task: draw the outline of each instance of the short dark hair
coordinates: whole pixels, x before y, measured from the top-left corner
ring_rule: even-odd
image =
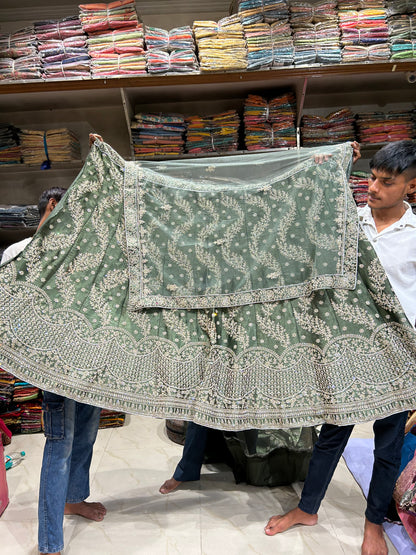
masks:
[[[38,207],[40,218],[42,218],[45,213],[47,205],[50,199],[55,199],[58,203],[64,195],[68,189],[58,187],[54,187],[47,190],[43,191],[39,199],[38,203]]]
[[[411,140],[400,140],[402,141],[391,142],[380,149],[374,156],[370,162],[370,168],[373,169],[384,170],[393,175],[399,175],[406,172],[408,178],[412,179],[416,177],[416,142]]]

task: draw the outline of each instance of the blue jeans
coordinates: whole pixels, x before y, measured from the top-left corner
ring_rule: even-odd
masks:
[[[367,500],[366,518],[372,523],[381,524],[387,512],[399,471],[401,459],[401,453],[404,437],[404,429],[408,412],[403,412],[375,421],[373,426],[375,446],[373,470]],[[328,486],[353,429],[354,425],[342,426],[324,424],[321,429],[317,443],[315,444],[307,475],[302,492],[299,508],[305,512],[311,514],[317,513]]]
[[[38,513],[38,540],[40,552],[49,553],[61,551],[64,547],[63,534],[63,522],[65,503],[77,503],[85,500],[89,495],[89,472],[93,449],[98,429],[101,409],[74,401],[48,392],[44,392],[43,403],[43,410],[44,428],[46,439],[41,470]]]
[[[205,450],[207,439],[208,428],[189,421],[186,432],[185,441],[182,458],[175,470],[173,478],[178,481],[191,481],[200,479],[201,468],[203,463]]]

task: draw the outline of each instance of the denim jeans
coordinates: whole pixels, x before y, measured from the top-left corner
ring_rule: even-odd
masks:
[[[407,417],[407,412],[403,412],[375,421],[373,426],[375,446],[373,470],[367,500],[366,518],[372,523],[381,524],[387,512],[399,471],[401,458],[401,450],[404,438],[404,429]],[[354,425],[340,426],[324,424],[321,429],[318,440],[315,445],[301,497],[299,508],[308,514],[316,514],[319,508],[333,474],[353,429]]]
[[[175,470],[173,478],[178,481],[188,481],[199,480],[201,469],[203,463],[207,438],[208,428],[189,421],[186,432],[185,443],[182,458]]]
[[[101,409],[74,401],[48,392],[44,392],[43,407],[44,428],[46,439],[41,470],[38,513],[38,540],[40,552],[49,553],[61,551],[64,547],[63,534],[63,522],[65,503],[77,503],[85,500],[89,495],[89,472],[93,449],[98,429]]]

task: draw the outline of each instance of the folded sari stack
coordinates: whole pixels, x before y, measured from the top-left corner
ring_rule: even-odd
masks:
[[[13,125],[5,123],[0,123],[0,165],[22,163],[19,136],[19,129],[15,128]]]
[[[391,58],[392,60],[396,60],[416,58],[416,13],[406,14],[394,15],[388,18],[388,23],[390,36]]]
[[[124,425],[125,419],[125,414],[120,412],[114,411],[107,409],[102,409],[100,415],[99,425],[99,429],[102,429],[116,427],[120,427]]]
[[[0,80],[21,80],[38,79],[42,78],[41,63],[41,59],[38,53],[36,43],[36,37],[33,25],[19,30],[12,34],[6,35],[0,35]]]
[[[210,116],[191,116],[186,119],[187,128],[186,141],[186,152],[195,154],[217,152],[219,153],[224,152],[234,151],[238,149],[238,135],[240,123],[240,119],[236,110],[229,110],[218,114]]]
[[[349,108],[344,108],[331,113],[326,117],[315,115],[304,115],[302,119],[301,134],[303,146],[307,146],[333,144],[355,140],[354,122],[355,122],[354,115]]]
[[[177,156],[183,154],[184,150],[185,141],[184,137],[186,128],[184,116],[177,114],[138,113],[134,115],[135,120],[131,124],[131,130],[133,142],[134,154],[136,159],[159,156]]]
[[[365,172],[359,171],[355,171],[350,174],[349,183],[355,202],[358,206],[364,206],[367,204],[368,192],[368,184],[369,174]]]
[[[80,160],[81,156],[79,141],[72,131],[66,128],[61,128],[44,131],[23,129],[20,135],[22,155],[25,164],[34,165],[41,164],[46,161],[50,163],[57,162],[68,162]]]
[[[155,49],[168,51],[181,50],[195,50],[195,42],[192,30],[190,26],[185,26],[173,28],[169,31],[167,30],[145,25],[145,44],[147,50]]]
[[[36,228],[39,223],[40,218],[38,209],[36,205],[0,205],[0,228],[13,228],[32,227]]]
[[[267,23],[259,22],[244,26],[244,32],[247,45],[247,69],[259,69],[271,67],[273,62],[273,48],[271,32],[271,26]]]
[[[341,59],[341,52],[339,39],[340,33],[338,25],[337,5],[335,1],[323,1],[315,3],[295,1],[290,3],[290,23],[293,31],[294,59],[294,64],[328,63],[326,64],[339,63]]]
[[[245,26],[260,22],[266,22],[271,23],[275,21],[288,19],[289,12],[287,0],[282,1],[274,0],[240,0],[238,3],[238,14],[243,25]]]
[[[192,50],[175,50],[171,52],[153,49],[146,52],[147,71],[151,74],[182,73],[194,73],[199,71],[199,65],[195,52]]]
[[[237,14],[222,19],[217,23],[213,21],[194,21],[193,25],[193,29],[198,49],[199,62],[201,70],[206,71],[218,71],[241,70],[247,69],[247,50],[243,27]]]
[[[34,400],[21,403],[17,405],[20,409],[20,433],[24,434],[33,433],[37,433],[42,431],[42,404],[40,400]],[[39,395],[39,389],[38,392]]]
[[[338,0],[338,10],[350,10],[371,9],[385,8],[385,0]]]
[[[387,22],[387,13],[385,9],[381,8],[370,8],[359,10],[343,10],[339,11],[339,23],[341,31],[341,43],[344,48],[352,46],[368,47],[375,46],[370,50],[348,48],[343,54],[343,61],[362,61],[364,55],[369,60],[375,60],[379,61],[388,60],[390,56],[389,33]]]
[[[245,144],[247,150],[258,150],[282,147],[296,147],[296,130],[295,126],[296,110],[296,100],[293,92],[287,92],[268,101],[263,97],[256,95],[249,95],[246,99],[244,105],[244,122]]]
[[[13,402],[18,403],[22,403],[26,401],[33,400],[39,397],[40,390],[36,387],[33,386],[28,383],[17,380],[14,385],[13,398]]]
[[[100,33],[108,30],[133,28],[137,26],[139,22],[134,0],[119,0],[109,3],[101,3],[83,4],[79,6],[80,11],[79,16],[83,29],[87,34]]]
[[[272,51],[273,55],[273,67],[279,67],[287,65],[292,65],[294,62],[294,49],[292,31],[291,27],[288,21],[281,20],[271,24]]]
[[[388,16],[391,16],[403,14],[410,14],[416,12],[416,0],[387,0],[385,3],[385,8],[386,6]]]
[[[13,375],[7,372],[0,368],[0,406],[3,408],[11,402],[13,398],[14,382],[15,384],[16,379]]]
[[[73,16],[57,21],[43,21],[35,23],[35,32],[37,37],[39,54],[41,55],[43,72],[45,78],[56,78],[60,79],[73,78],[90,78],[90,68],[88,51],[86,41],[86,35],[82,28],[80,20],[77,16]]]
[[[414,116],[413,111],[392,111],[387,113],[377,112],[373,112],[357,114],[356,118],[357,136],[360,143],[378,143],[391,142],[415,137]]]

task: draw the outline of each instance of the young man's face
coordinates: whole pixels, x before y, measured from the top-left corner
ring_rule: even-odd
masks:
[[[369,179],[368,198],[368,204],[371,209],[389,209],[402,206],[403,201],[409,193],[414,191],[416,186],[416,179],[409,179],[404,173],[396,175],[392,175],[384,170],[378,169],[373,169]]]

